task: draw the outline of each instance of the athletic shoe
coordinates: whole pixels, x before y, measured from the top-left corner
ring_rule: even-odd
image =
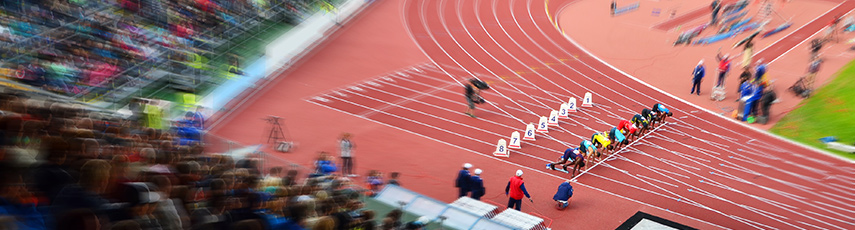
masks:
[[[555,170],[553,169],[552,168],[551,166],[553,165],[551,163],[547,163],[549,164],[546,164],[546,168],[550,170]]]

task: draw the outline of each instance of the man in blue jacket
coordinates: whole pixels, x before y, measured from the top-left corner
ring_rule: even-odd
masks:
[[[476,174],[471,177],[471,198],[472,198],[476,200],[480,200],[481,197],[485,195],[485,188],[483,184],[483,180],[481,179],[480,175],[483,171],[480,169],[475,169],[473,174]]]
[[[569,200],[573,195],[573,188],[571,184],[570,186],[570,181],[568,180],[559,185],[558,189],[556,193],[553,198],[554,200],[558,202],[558,206],[556,206],[560,209],[563,209],[569,206]]]
[[[700,85],[702,81],[702,79],[705,75],[705,68],[703,65],[704,60],[702,58],[698,64],[693,71],[693,85],[690,94],[694,93],[697,91],[696,95],[700,95]]]
[[[469,172],[468,170],[473,166],[469,163],[465,163],[463,166],[463,169],[459,171],[458,176],[456,180],[455,187],[459,188],[459,195],[458,197],[468,196],[468,194],[471,189],[470,190],[471,182],[471,177]]]

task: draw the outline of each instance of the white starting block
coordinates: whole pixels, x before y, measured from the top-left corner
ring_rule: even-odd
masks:
[[[573,97],[571,97],[568,101],[567,106],[568,104],[567,109],[568,113],[573,112],[577,112],[577,108],[578,104],[576,103],[576,99]]]
[[[523,140],[535,141],[535,128],[534,124],[531,124],[531,123],[526,126],[525,135],[523,138]]]
[[[558,118],[567,119],[569,118],[568,105],[567,103],[564,103],[560,105],[560,107],[558,111]]]
[[[546,133],[548,133],[548,121],[547,117],[543,116],[542,116],[539,121],[537,127],[537,132]]]
[[[586,92],[583,99],[582,107],[591,107],[593,106],[592,99],[592,95],[590,92]]]
[[[724,100],[726,98],[726,94],[725,87],[713,87],[711,95],[711,100],[720,101]]]
[[[507,149],[507,145],[506,140],[502,139],[501,138],[498,142],[495,152],[492,154],[495,156],[505,157],[509,157],[509,150]]]
[[[825,144],[827,144],[827,148],[845,152],[850,153],[855,153],[855,146],[851,145],[848,145],[837,142],[829,142]]]
[[[558,120],[558,112],[554,110],[552,110],[548,119],[547,124],[550,126],[557,126],[559,125]]]
[[[510,141],[509,145],[508,143],[508,148],[515,149],[519,149],[521,148],[520,143],[521,142],[520,137],[520,133],[516,131],[514,131],[511,136]]]

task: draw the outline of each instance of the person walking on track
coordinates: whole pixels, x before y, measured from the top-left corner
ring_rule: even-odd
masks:
[[[340,154],[342,161],[342,174],[350,177],[354,177],[357,175],[353,173],[353,148],[354,146],[351,140],[350,141],[351,134],[347,133],[343,133],[339,141],[340,150]]]
[[[479,169],[475,169],[473,174],[476,174],[471,177],[471,198],[478,200],[485,195],[485,188],[483,182],[483,181],[480,176],[483,170]]]
[[[533,204],[533,201],[525,188],[522,176],[524,171],[520,170],[516,170],[515,176],[511,177],[506,187],[505,192],[508,197],[509,195],[508,208],[513,208],[520,212],[521,206],[523,195],[529,199]]]
[[[463,169],[459,171],[458,176],[456,180],[455,185],[459,190],[459,195],[458,197],[468,196],[468,194],[471,189],[471,177],[469,172],[469,168],[473,167],[470,163],[466,163],[463,165]]]

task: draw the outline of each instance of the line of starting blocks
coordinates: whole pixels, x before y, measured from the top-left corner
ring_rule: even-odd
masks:
[[[563,103],[560,105],[558,110],[551,110],[549,116],[541,116],[537,124],[531,123],[527,124],[521,139],[521,134],[517,131],[512,132],[510,140],[500,139],[497,144],[493,156],[510,157],[510,149],[521,149],[521,143],[523,140],[528,141],[535,141],[536,133],[548,133],[549,126],[559,126],[559,119],[568,119],[570,118],[569,114],[578,111],[578,106],[585,107],[593,107],[592,93],[586,92],[583,97],[581,106],[577,104],[576,98],[570,97],[567,103]]]

